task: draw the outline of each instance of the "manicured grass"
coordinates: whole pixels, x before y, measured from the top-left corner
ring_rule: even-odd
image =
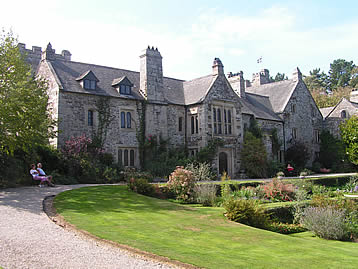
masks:
[[[324,240],[314,237],[308,232],[291,235],[284,235],[254,228],[228,221],[223,215],[224,210],[220,208],[209,208],[197,206],[181,205],[136,194],[127,190],[126,186],[101,186],[97,187],[88,187],[65,192],[58,195],[55,200],[55,205],[58,211],[68,221],[80,228],[100,237],[173,259],[207,268],[356,268],[358,263],[358,244],[354,243]]]

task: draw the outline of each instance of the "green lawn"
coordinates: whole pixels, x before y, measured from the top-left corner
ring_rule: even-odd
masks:
[[[65,219],[78,227],[99,237],[113,241],[173,259],[207,268],[357,268],[358,262],[358,244],[354,243],[324,240],[314,237],[308,232],[292,235],[284,235],[254,228],[229,221],[224,218],[222,208],[213,208],[185,206],[136,194],[127,190],[126,186],[100,186],[98,187],[88,187],[65,192],[58,195],[55,200],[55,205],[58,211]]]

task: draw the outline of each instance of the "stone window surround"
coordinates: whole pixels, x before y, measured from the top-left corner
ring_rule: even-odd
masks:
[[[135,130],[135,120],[134,122],[135,109],[131,107],[121,107],[119,111],[119,126],[122,131],[131,131]],[[130,113],[131,117],[130,128],[128,128],[127,115],[127,113]],[[126,114],[125,115],[124,119],[125,127],[122,127],[122,113]]]
[[[291,104],[291,112],[292,114],[296,113],[296,104],[292,103]]]
[[[297,128],[293,128],[292,127],[291,132],[292,139],[297,139],[298,134],[297,133]]]
[[[189,157],[195,157],[199,151],[199,148],[197,147],[188,147]]]
[[[211,105],[211,114],[210,112],[212,125],[213,126],[212,130],[212,134],[216,136],[234,136],[235,134],[234,122],[235,116],[234,118],[235,112],[235,108],[234,104],[225,102],[213,102]],[[221,117],[222,131],[220,135],[217,131],[217,133],[215,133],[215,124],[213,114],[215,108],[216,114],[219,107],[221,112]],[[231,125],[230,123],[226,124],[228,129],[227,134],[225,134],[225,126],[224,111],[230,111],[231,117]],[[231,133],[229,133],[229,130],[231,126]]]
[[[182,115],[181,114],[178,118],[178,132],[183,132],[184,130],[184,116]]]
[[[314,129],[314,135],[313,133],[314,142],[318,144],[319,142],[320,144],[320,131],[318,129]]]
[[[137,165],[137,149],[136,147],[126,146],[120,146],[122,147],[118,147],[117,154],[117,162],[124,167],[136,167]]]
[[[187,122],[187,132],[189,136],[198,135],[200,134],[200,119],[199,108],[197,105],[196,107],[192,107],[188,109]]]
[[[88,127],[92,127],[91,128],[98,126],[98,113],[96,109],[92,106],[84,106],[85,120],[84,124]],[[93,113],[93,125],[89,125],[89,120],[88,115],[89,117],[89,111],[92,111]]]

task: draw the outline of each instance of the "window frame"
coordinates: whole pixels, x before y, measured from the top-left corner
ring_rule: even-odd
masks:
[[[124,130],[126,129],[130,130],[133,129],[132,126],[133,117],[132,115],[133,111],[131,110],[121,110],[120,113],[120,128]]]
[[[212,114],[212,122],[213,128],[212,133],[215,135],[221,135],[228,136],[233,135],[233,108],[232,106],[218,105],[213,105]]]
[[[136,165],[136,154],[137,156],[136,150],[138,149],[131,147],[120,147],[117,152],[118,156],[118,164],[124,167],[135,167]]]
[[[87,113],[87,126],[93,127],[94,125],[94,111],[90,109],[89,109]]]

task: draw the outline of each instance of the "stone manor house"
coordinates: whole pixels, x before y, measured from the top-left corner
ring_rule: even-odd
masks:
[[[244,129],[250,126],[251,119],[255,119],[263,131],[265,144],[269,158],[284,162],[284,152],[296,141],[303,142],[310,151],[309,165],[319,153],[319,135],[323,127],[323,117],[302,79],[302,75],[298,67],[294,70],[291,79],[272,83],[269,79],[269,72],[266,68],[253,75],[252,81],[245,80],[242,72],[225,75],[223,63],[216,57],[213,62],[211,74],[187,81],[163,76],[162,57],[157,48],[149,47],[140,54],[140,72],[72,61],[70,52],[65,50],[60,54],[56,54],[50,43],[44,51],[39,47],[26,48],[25,44],[19,43],[20,51],[26,52],[27,59],[37,74],[47,79],[49,84],[49,106],[52,111],[52,115],[58,122],[58,137],[51,142],[60,148],[72,136],[78,136],[85,134],[90,137],[93,130],[100,125],[96,103],[100,98],[107,97],[113,118],[107,130],[107,137],[104,148],[113,155],[117,161],[126,166],[139,168],[139,159],[137,131],[140,124],[141,104],[145,99],[145,135],[167,138],[171,147],[181,147],[185,145],[193,156],[213,138],[220,138],[225,142],[218,150],[217,155],[212,164],[219,174],[226,170],[231,177],[238,177],[242,171],[240,153],[242,148]],[[272,132],[275,128],[281,149],[273,153],[272,145]]]

